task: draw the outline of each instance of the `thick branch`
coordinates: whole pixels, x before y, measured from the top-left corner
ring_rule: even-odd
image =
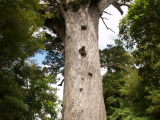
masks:
[[[56,32],[58,36],[63,40],[64,40],[65,32],[65,28],[64,27],[66,26],[61,25],[65,23],[63,22],[65,21],[58,19],[58,17],[54,18],[49,19],[51,18],[46,19],[45,24],[46,26],[52,29],[55,34]]]
[[[116,0],[100,0],[98,4],[98,9],[100,16],[102,15],[104,10]]]
[[[126,7],[130,8],[129,4],[123,3],[117,3],[121,6],[128,6]]]
[[[121,14],[122,16],[123,14],[123,12],[119,3],[116,2],[118,1],[114,1],[112,4],[116,9],[117,7],[117,9]]]
[[[102,67],[108,67],[112,66],[116,66],[118,65],[114,63],[112,64],[104,64],[100,66]]]
[[[129,9],[129,4],[127,4],[124,2],[122,2],[118,3],[117,1],[113,0],[100,0],[100,2],[98,4],[98,8],[100,16],[102,15],[104,11],[108,6],[112,4],[116,9],[117,7],[117,9],[121,14],[122,16],[123,14],[123,10],[122,12],[121,6],[127,6]]]

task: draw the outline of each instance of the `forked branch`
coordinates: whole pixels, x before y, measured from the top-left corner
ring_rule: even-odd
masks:
[[[111,4],[116,8],[117,8],[117,9],[121,14],[122,16],[123,14],[123,12],[120,5],[117,1],[115,1]]]
[[[102,11],[107,14],[111,15],[113,15],[105,11]]]
[[[101,16],[104,10],[116,0],[99,0],[98,5],[97,3],[99,13],[100,15]]]
[[[62,85],[64,81],[64,78],[59,85],[58,83],[58,86],[62,86]]]
[[[104,18],[100,17],[102,20],[107,29],[113,31],[111,32],[115,33],[112,29],[107,26],[104,20]]]
[[[123,14],[123,10],[122,12],[121,6],[128,6],[126,7],[130,8],[129,3],[128,5],[125,1],[121,2],[114,1],[112,4],[116,9],[117,7],[117,9],[121,14],[122,16]]]

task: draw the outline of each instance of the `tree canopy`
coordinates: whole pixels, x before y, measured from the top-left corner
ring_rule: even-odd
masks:
[[[10,65],[17,59],[20,57],[23,58],[31,56],[33,56],[36,51],[37,53],[39,49],[44,49],[44,45],[43,45],[45,38],[44,40],[43,34],[33,35],[34,32],[39,29],[40,25],[41,27],[44,21],[43,16],[38,13],[38,10],[43,9],[45,8],[39,5],[39,0],[25,0],[21,1],[17,0],[16,1],[10,0],[12,1],[1,0],[0,3],[0,12],[1,10],[0,23],[0,62],[1,60],[0,67],[1,67],[7,64]]]
[[[45,5],[39,4],[39,0],[0,0],[0,9],[1,13],[0,18],[0,61],[0,119],[7,120],[16,120],[35,119],[39,118],[44,119],[53,119],[57,118],[59,108],[57,106],[59,103],[58,98],[56,95],[56,89],[51,87],[51,85],[56,83],[55,76],[51,75],[52,76],[45,76],[46,72],[34,62],[29,61],[28,58],[32,56],[36,53],[42,53],[42,50],[44,50],[44,43],[46,39],[44,36],[43,32],[39,32],[40,27],[43,27],[44,22],[45,18],[50,17],[46,14],[40,14],[40,10],[41,11],[45,9]],[[47,118],[48,113],[51,117]]]
[[[104,85],[104,90],[107,90],[107,88],[113,88],[112,91],[118,91],[118,97],[115,97],[117,92],[112,92],[111,96],[108,96],[106,99],[112,98],[111,102],[109,105],[112,112],[107,111],[111,120],[116,118],[118,119],[127,120],[131,119],[136,120],[157,120],[160,118],[159,113],[159,71],[159,31],[159,8],[160,8],[158,0],[136,0],[129,9],[128,13],[120,22],[119,28],[120,30],[118,38],[116,41],[117,44],[125,47],[130,49],[132,58],[133,65],[137,67],[133,67],[129,66],[123,68],[127,71],[125,73],[121,71],[117,75],[115,70],[112,74],[106,73],[103,79],[109,82],[107,86],[106,88]],[[118,99],[121,100],[116,107],[115,104],[111,104]],[[110,83],[110,81],[117,77],[116,81]],[[123,81],[123,84],[120,84],[121,81]],[[118,76],[121,75],[121,77]],[[117,87],[114,86],[117,85]],[[112,79],[111,78],[112,75]]]

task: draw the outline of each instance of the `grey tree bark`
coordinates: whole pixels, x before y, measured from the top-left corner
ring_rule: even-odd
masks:
[[[95,7],[93,6],[89,6],[94,8],[84,8],[82,7],[76,12],[67,11],[66,14],[67,18],[66,19],[66,25],[65,48],[65,67],[64,90],[64,94],[63,101],[64,99],[63,112],[63,119],[66,120],[105,120],[106,118],[105,108],[103,98],[102,82],[101,78],[100,69],[100,64],[98,44],[98,31],[99,15]]]
[[[59,7],[57,11],[61,10],[60,14],[64,17],[64,23],[65,25],[64,30],[52,21],[48,21],[48,26],[57,32],[58,36],[60,36],[64,43],[65,47],[65,67],[64,90],[63,101],[64,101],[62,113],[63,115],[63,120],[106,120],[106,115],[104,102],[103,98],[102,79],[101,80],[100,65],[99,53],[98,42],[98,28],[99,20],[105,8],[112,4],[114,0],[101,0],[96,3],[90,1],[85,5],[81,5],[77,11],[73,11],[69,5],[70,2],[73,2],[73,0],[66,0],[68,6],[67,10],[63,10],[63,6],[59,0],[47,0],[51,2],[55,1],[56,4],[51,3],[57,7]]]

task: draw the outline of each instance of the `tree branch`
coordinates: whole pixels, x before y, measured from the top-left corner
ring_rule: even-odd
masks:
[[[58,86],[62,86],[62,85],[64,81],[64,78],[59,85],[58,83]]]
[[[123,14],[123,12],[120,5],[117,1],[115,1],[111,4],[116,8],[117,8],[117,9],[121,14],[122,16]]]
[[[107,29],[108,29],[115,33],[113,30],[108,27],[107,26],[104,20],[104,18],[100,17],[102,20]]]
[[[51,46],[59,46],[64,47],[64,45],[58,44],[54,44]]]
[[[62,55],[65,56],[65,52],[64,45],[58,44],[54,44],[51,46],[57,46],[61,52]]]
[[[102,67],[108,67],[112,66],[116,66],[118,65],[114,63],[112,64],[104,64],[100,66]]]
[[[106,18],[101,18],[104,19],[109,20]]]
[[[62,5],[60,1],[61,0],[44,0],[47,1],[50,3],[50,6],[54,6],[52,7],[59,9],[55,12],[62,13],[60,14],[64,15],[64,10]]]
[[[53,30],[54,33],[58,33],[57,34],[62,40],[64,40],[65,30],[65,26],[61,25],[64,21],[62,20],[61,22],[61,19],[57,17],[55,18],[49,18],[45,20],[45,25]]]
[[[111,15],[113,15],[105,11],[102,11],[107,14]]]
[[[104,10],[116,0],[100,0],[98,4],[97,3],[98,9],[98,13],[99,11],[100,17],[102,15]]]
[[[126,7],[130,8],[129,4],[127,4],[123,2],[124,3],[118,3],[120,7],[121,6],[128,6]]]

